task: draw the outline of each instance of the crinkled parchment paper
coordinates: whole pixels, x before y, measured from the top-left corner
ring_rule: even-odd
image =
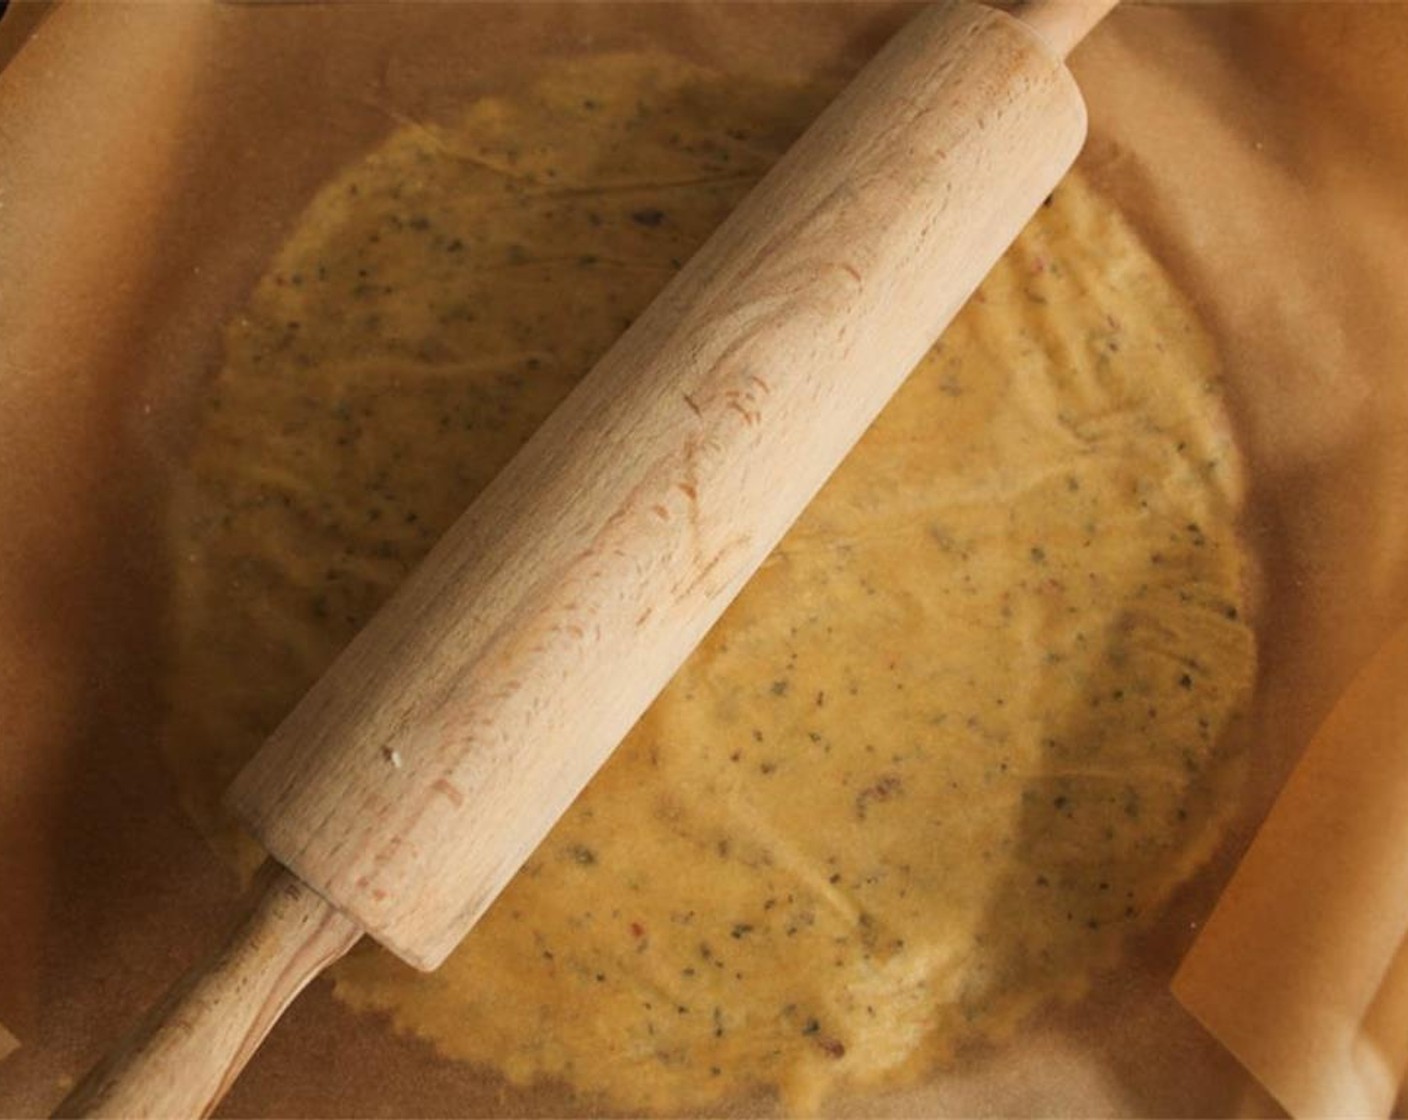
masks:
[[[556,55],[653,45],[737,74],[848,74],[864,61],[909,9],[882,5],[63,5],[45,15],[21,6],[0,27],[0,304],[0,939],[0,1017],[22,1043],[0,1066],[0,1113],[38,1113],[215,936],[237,908],[237,886],[179,813],[153,745],[161,717],[158,655],[168,580],[162,553],[168,492],[206,379],[218,368],[220,332],[321,182],[406,119],[435,119]],[[1163,925],[1079,1007],[1044,1014],[1011,1044],[916,1092],[854,1104],[858,1112],[1226,1114],[1275,1108],[1238,1063],[1171,996],[1169,981],[1304,747],[1371,739],[1390,635],[1408,610],[1408,195],[1407,6],[1388,4],[1233,5],[1119,10],[1072,60],[1092,111],[1085,170],[1120,204],[1196,303],[1219,346],[1252,482],[1249,532],[1265,573],[1253,783],[1239,827],[1215,865],[1180,895]],[[516,1114],[573,1111],[561,1092],[515,1093],[334,1004],[325,985],[314,985],[277,1028],[224,1105],[227,1114]],[[1348,916],[1329,939],[1222,938],[1294,969],[1307,942],[1386,954],[1335,1023],[1341,1037],[1373,1036],[1380,1084],[1401,1040],[1401,1004],[1374,995],[1402,977],[1402,892],[1381,901],[1406,857],[1380,851],[1385,831],[1330,822],[1325,845],[1362,836],[1301,884],[1300,905]],[[1404,753],[1382,738],[1370,756],[1383,781],[1320,764],[1297,775],[1302,798],[1366,821],[1403,782]],[[1209,1024],[1234,1029],[1218,1005],[1255,1006],[1227,985],[1226,951],[1210,941],[1183,992]],[[1312,1032],[1271,1061],[1338,1060]],[[1347,882],[1374,927],[1328,898]],[[1270,1083],[1277,1070],[1244,1047],[1237,1052]],[[1270,873],[1275,887],[1302,873],[1295,857]],[[1220,915],[1213,932],[1261,927]],[[1317,1108],[1280,1087],[1286,1106]]]

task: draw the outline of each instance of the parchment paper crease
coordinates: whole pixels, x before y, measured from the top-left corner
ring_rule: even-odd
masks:
[[[1388,1115],[1408,1069],[1408,768],[1408,627],[1403,625],[1358,675],[1304,754],[1175,983],[1177,995],[1297,1115]]]

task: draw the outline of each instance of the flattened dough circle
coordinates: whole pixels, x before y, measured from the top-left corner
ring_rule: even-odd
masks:
[[[1255,654],[1244,601],[1248,562],[1234,531],[1242,487],[1210,345],[1187,305],[1118,214],[1077,176],[1063,185],[696,654],[474,932],[436,975],[418,975],[369,946],[336,968],[337,995],[517,1082],[556,1078],[619,1109],[702,1109],[763,1085],[808,1108],[837,1086],[891,1083],[926,1073],[967,1038],[999,1036],[1044,999],[1078,992],[1213,848],[1234,797],[1241,759],[1228,730],[1250,690]],[[830,90],[751,87],[659,57],[613,56],[561,67],[532,89],[476,102],[455,125],[407,125],[319,193],[229,335],[175,522],[177,585],[167,753],[188,807],[221,849],[247,864],[257,857],[218,810],[218,794],[237,768],[441,532],[816,112]]]

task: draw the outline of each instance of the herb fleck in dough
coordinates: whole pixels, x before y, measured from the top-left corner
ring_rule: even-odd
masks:
[[[1248,563],[1234,531],[1242,488],[1209,343],[1183,300],[1117,213],[1077,176],[1067,180],[682,671],[460,949],[437,974],[418,975],[368,944],[335,969],[338,995],[518,1083],[555,1078],[617,1110],[706,1109],[754,1087],[775,1087],[793,1107],[811,1108],[837,1087],[892,1084],[930,1072],[967,1039],[1000,1037],[1043,1000],[1074,996],[1213,849],[1235,794],[1242,758],[1227,732],[1248,696],[1255,658],[1244,593]],[[819,109],[832,90],[754,87],[659,58],[613,56],[561,67],[530,91],[478,101],[454,126],[407,126],[321,191],[229,334],[174,525],[177,576],[167,752],[188,808],[221,848],[248,867],[259,857],[217,808],[222,787],[417,560]]]

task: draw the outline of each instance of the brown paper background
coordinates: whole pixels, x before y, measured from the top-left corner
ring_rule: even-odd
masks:
[[[908,10],[887,4],[764,5],[107,5],[12,10],[0,24],[0,210],[0,962],[0,1017],[24,1044],[0,1065],[0,1115],[36,1114],[217,935],[236,908],[234,884],[178,813],[154,749],[165,589],[164,509],[204,380],[219,366],[219,333],[324,177],[408,117],[435,119],[481,90],[516,80],[554,54],[625,45],[663,45],[731,72],[852,72]],[[1093,119],[1084,166],[1125,208],[1198,305],[1219,343],[1253,480],[1248,532],[1263,562],[1262,665],[1252,726],[1257,767],[1245,814],[1226,851],[1083,1006],[1045,1013],[1013,1043],[920,1090],[844,1106],[865,1113],[1234,1115],[1274,1107],[1166,991],[1168,979],[1294,760],[1347,684],[1408,608],[1408,82],[1408,4],[1130,6],[1117,12],[1073,58]],[[561,1091],[514,1092],[338,1006],[320,983],[293,1006],[226,1101],[226,1115],[571,1114]]]

